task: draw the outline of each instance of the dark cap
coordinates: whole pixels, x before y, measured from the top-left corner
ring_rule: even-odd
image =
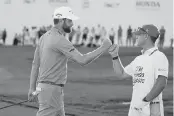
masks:
[[[155,26],[151,24],[147,25],[143,25],[142,27],[139,27],[137,31],[133,33],[136,35],[144,34],[148,34],[148,35],[153,37],[158,38],[159,34],[158,28]]]

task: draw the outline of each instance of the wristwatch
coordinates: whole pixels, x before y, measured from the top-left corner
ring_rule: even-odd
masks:
[[[120,57],[118,56],[116,56],[112,58],[112,60],[116,60]]]

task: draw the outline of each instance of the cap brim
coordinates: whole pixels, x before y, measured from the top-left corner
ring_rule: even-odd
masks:
[[[52,19],[59,19],[61,18],[55,15],[51,16],[54,18]]]
[[[139,35],[143,33],[140,31],[136,31],[132,33],[135,35]]]
[[[72,15],[71,16],[63,17],[61,17],[53,16],[53,19],[60,19],[64,18],[72,20],[78,20],[80,18],[78,16]]]
[[[80,18],[78,16],[72,15],[68,17],[67,18],[67,19],[74,20],[78,20]]]
[[[133,34],[138,35],[142,34],[146,34],[144,31],[143,32],[141,27],[138,27],[138,31],[133,32]]]

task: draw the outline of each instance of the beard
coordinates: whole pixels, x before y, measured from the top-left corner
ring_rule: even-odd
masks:
[[[64,22],[63,27],[63,29],[65,33],[70,33],[71,31],[71,27],[67,26]]]

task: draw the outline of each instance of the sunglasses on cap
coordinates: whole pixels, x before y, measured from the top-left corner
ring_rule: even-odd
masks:
[[[147,34],[149,33],[143,28],[139,27],[138,26],[138,31],[142,31],[146,33]]]

